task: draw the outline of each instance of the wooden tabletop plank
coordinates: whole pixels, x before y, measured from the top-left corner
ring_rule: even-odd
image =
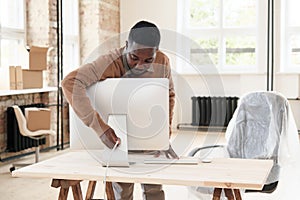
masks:
[[[209,187],[234,188],[261,189],[271,169],[273,162],[269,160],[220,158],[213,159],[211,163],[200,163],[197,165],[168,165],[144,164],[138,161],[149,157],[139,155],[136,163],[127,168],[108,168],[106,181],[112,181],[161,184],[172,185],[193,185]],[[88,180],[103,181],[106,168],[101,165],[98,155],[101,154],[101,151],[74,151],[23,168],[13,171],[13,176],[18,177],[30,177],[75,180]]]

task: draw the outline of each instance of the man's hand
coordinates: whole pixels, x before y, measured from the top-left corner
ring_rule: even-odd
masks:
[[[173,158],[174,159],[179,159],[178,155],[177,155],[171,146],[172,145],[169,145],[169,149],[167,150],[156,151],[154,154],[154,157],[158,157],[162,154],[166,154],[164,155],[169,159]]]
[[[119,146],[121,142],[120,138],[117,137],[113,129],[111,128],[110,128],[104,132],[100,137],[101,141],[108,147],[111,149],[113,148],[117,141],[119,142],[117,146]]]

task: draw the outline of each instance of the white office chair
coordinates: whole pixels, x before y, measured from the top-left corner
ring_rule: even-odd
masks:
[[[48,135],[52,135],[54,136],[56,134],[55,131],[51,130],[44,130],[30,131],[27,127],[27,121],[19,106],[15,105],[11,107],[13,107],[16,117],[19,129],[20,132],[23,136],[28,137],[37,141],[37,145],[35,148],[35,162],[36,164],[39,160],[39,154],[40,150],[39,145],[39,140],[44,138]],[[25,166],[30,164],[24,164],[18,163],[20,164],[12,164],[14,165],[10,168],[10,172],[11,171],[15,170],[16,167],[20,167]]]
[[[262,190],[247,190],[244,192],[252,192],[269,193],[261,195],[269,195],[274,192],[279,185],[289,188],[288,183],[280,183],[284,180],[292,180],[296,176],[296,172],[287,179],[286,166],[299,166],[299,141],[297,128],[287,99],[280,94],[275,92],[253,92],[243,96],[240,100],[239,104],[228,126],[225,134],[227,143],[224,147],[226,154],[230,157],[235,158],[258,159],[272,159],[274,163],[273,167]],[[189,189],[200,199],[210,199],[213,191],[212,189],[197,187],[193,187]],[[195,155],[204,147],[193,150],[190,155]],[[299,181],[289,183],[299,185]],[[291,193],[290,189],[285,189]]]

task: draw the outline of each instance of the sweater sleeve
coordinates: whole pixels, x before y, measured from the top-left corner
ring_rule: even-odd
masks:
[[[171,69],[170,64],[168,58],[166,61],[165,67],[166,65],[166,72],[165,77],[169,79],[169,133],[170,137],[172,133],[172,121],[174,113],[175,99],[175,94],[174,85],[171,73]]]
[[[106,78],[115,76],[113,63],[108,61],[108,59],[101,58],[92,63],[86,64],[73,71],[66,76],[61,83],[64,95],[78,117],[82,120],[84,124],[93,129],[99,136],[103,134],[109,127],[103,120],[95,109],[94,109],[86,92],[86,88],[97,82],[97,81],[106,79]]]

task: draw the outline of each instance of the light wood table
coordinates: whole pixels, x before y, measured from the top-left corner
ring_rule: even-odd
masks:
[[[175,164],[169,165],[145,164],[138,162],[145,158],[144,154],[134,158],[136,163],[127,168],[118,168],[112,167],[108,169],[107,174],[106,181],[113,182],[121,182],[142,183],[172,185],[197,186],[219,188],[215,192],[213,199],[218,199],[220,191],[224,189],[226,193],[230,192],[228,199],[241,199],[239,192],[240,188],[258,190],[262,188],[274,162],[268,160],[240,159],[223,158],[213,159],[211,163],[200,163],[197,165],[179,165]],[[89,180],[89,187],[86,195],[86,199],[92,199],[96,181],[103,181],[106,170],[97,159],[97,155],[101,154],[101,151],[74,151],[13,171],[13,177],[25,177],[48,178],[53,179],[52,183],[52,187],[60,187],[60,192],[59,199],[66,199],[70,187],[72,188],[74,199],[82,199],[82,194],[80,186],[80,181],[85,180]]]

